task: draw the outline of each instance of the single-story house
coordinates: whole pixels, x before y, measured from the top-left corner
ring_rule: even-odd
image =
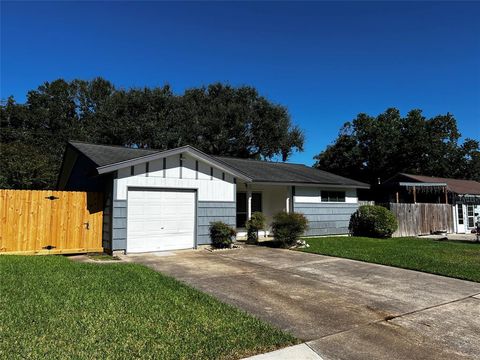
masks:
[[[381,187],[386,191],[386,202],[401,203],[436,203],[451,204],[453,213],[454,227],[456,233],[468,233],[475,228],[475,224],[480,213],[480,182],[469,180],[435,177],[399,173],[394,176],[383,183]]]
[[[58,190],[100,191],[105,194],[103,234],[103,247],[109,251],[142,252],[192,248],[210,243],[209,226],[212,221],[222,221],[236,228],[238,236],[245,236],[245,223],[255,211],[263,212],[269,224],[275,214],[282,211],[304,213],[309,221],[309,229],[305,235],[347,234],[350,216],[358,207],[357,189],[366,189],[369,185],[300,164],[273,162],[208,155],[189,145],[165,151],[138,149],[119,146],[110,146],[71,141],[67,145],[58,181]]]

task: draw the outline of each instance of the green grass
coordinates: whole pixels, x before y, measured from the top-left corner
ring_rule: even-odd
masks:
[[[457,278],[480,282],[480,244],[455,241],[440,241],[427,239],[407,238],[376,239],[360,237],[324,237],[320,238],[308,238],[307,243],[311,246],[301,251],[346,258],[416,270]]]
[[[59,256],[0,256],[0,358],[58,359],[63,358],[90,359],[110,358],[201,359],[225,359],[238,358],[298,343],[295,338],[243,312],[161,274],[140,265],[130,264],[111,264],[107,265],[76,263]]]

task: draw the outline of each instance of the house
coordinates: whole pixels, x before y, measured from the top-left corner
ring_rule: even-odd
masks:
[[[282,211],[304,213],[309,221],[309,229],[305,235],[347,234],[350,216],[358,207],[357,189],[366,189],[369,185],[299,164],[282,163],[214,156],[208,155],[190,146],[185,146],[165,151],[136,149],[117,146],[109,146],[70,141],[66,149],[58,181],[59,190],[102,191],[105,195],[103,234],[103,247],[109,251],[142,252],[191,248],[210,243],[209,224],[213,221],[222,221],[236,228],[239,236],[245,235],[245,223],[256,210],[264,213],[269,224],[275,214]]]
[[[468,233],[475,228],[477,218],[480,213],[480,183],[472,180],[466,180],[436,177],[400,173],[381,184],[386,196],[385,201],[395,203],[427,203],[448,204],[452,205],[454,231],[457,233]]]

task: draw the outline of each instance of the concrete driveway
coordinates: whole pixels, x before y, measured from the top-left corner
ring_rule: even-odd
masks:
[[[236,306],[288,332],[303,340],[324,359],[480,359],[480,283],[471,282],[385,266],[338,258],[285,250],[256,247],[247,247],[242,249],[211,252],[204,250],[170,253],[131,255],[124,257],[129,261],[140,263],[174,277],[225,302]]]

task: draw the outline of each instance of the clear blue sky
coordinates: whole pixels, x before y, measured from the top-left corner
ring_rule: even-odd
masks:
[[[121,87],[138,87],[170,84],[178,94],[187,88],[219,81],[237,85],[250,84],[271,100],[287,106],[294,122],[300,125],[306,133],[305,151],[292,157],[291,161],[311,164],[313,156],[334,140],[342,124],[361,112],[377,114],[389,107],[397,107],[404,113],[413,108],[422,108],[426,116],[449,112],[456,116],[461,131],[464,136],[480,139],[480,3],[415,2],[289,3],[284,2],[240,3],[84,2],[36,2],[1,2],[1,98],[14,95],[18,102],[24,102],[26,92],[49,80],[104,77]]]

